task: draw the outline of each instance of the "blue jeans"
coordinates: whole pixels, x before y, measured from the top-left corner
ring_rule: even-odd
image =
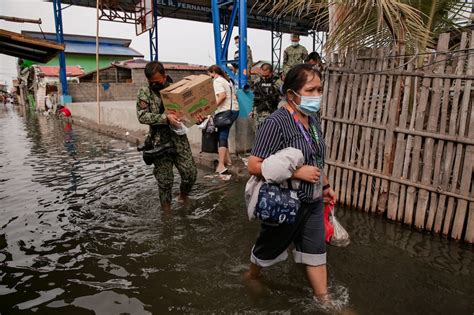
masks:
[[[221,127],[217,128],[218,137],[219,147],[224,147],[228,148],[228,139],[231,127],[232,127],[233,123],[230,125],[225,127]],[[239,114],[239,111],[233,111],[233,120],[235,121],[237,118]]]

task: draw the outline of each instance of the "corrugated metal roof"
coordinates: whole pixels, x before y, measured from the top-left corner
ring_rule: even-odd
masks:
[[[185,71],[186,70],[193,71],[200,70],[202,71],[207,69],[207,67],[202,65],[197,65],[185,63],[167,62],[162,62],[163,66],[164,66],[165,70],[181,70]],[[118,61],[111,64],[114,66],[130,69],[144,69],[148,61],[141,59],[130,59],[132,60]]]
[[[119,56],[140,57],[144,57],[143,55],[131,48],[113,45],[107,45],[99,44],[99,55]],[[67,53],[79,54],[92,55],[96,55],[96,45],[94,44],[83,43],[71,42],[65,42],[66,46],[65,51]]]
[[[99,69],[101,71],[108,69],[112,67],[117,67],[129,69],[144,69],[148,61],[141,59],[129,59],[131,60],[118,61],[114,62],[109,66]],[[197,65],[184,63],[162,62],[163,66],[164,66],[165,70],[170,70],[193,71],[203,71],[207,70],[207,67],[202,65]],[[80,76],[80,78],[86,77],[91,75],[97,71],[93,70]]]
[[[208,67],[200,65],[186,64],[175,63],[171,63],[163,62],[163,67],[164,65],[165,70],[174,70],[193,71],[199,70],[203,71],[207,70]]]
[[[109,38],[105,38],[99,37],[99,54],[105,56],[116,56],[139,57],[144,57],[144,55],[129,47],[131,40],[127,39]],[[95,36],[73,35],[64,35],[65,45],[65,53],[92,55],[96,54]],[[46,33],[22,31],[22,34],[38,38],[46,37],[48,39],[55,41],[56,39],[56,35],[51,33]]]
[[[84,42],[91,43],[95,43],[96,40],[95,36],[82,35],[76,34],[64,34],[63,36],[65,41]],[[131,44],[131,39],[114,38],[106,37],[99,36],[99,40],[101,44],[107,44],[118,45],[122,46],[127,47]],[[36,38],[43,39],[51,41],[56,42],[56,33],[49,33],[30,31],[22,31],[22,34]]]
[[[59,77],[59,66],[37,66],[38,71],[39,69],[39,74],[42,75],[50,77]],[[84,74],[84,70],[81,67],[77,66],[66,66],[66,75],[70,77],[72,77],[79,76]]]
[[[0,29],[0,53],[20,58],[31,60],[37,62],[46,63],[56,56],[58,52],[64,50],[64,45],[42,39],[35,38],[25,35]]]

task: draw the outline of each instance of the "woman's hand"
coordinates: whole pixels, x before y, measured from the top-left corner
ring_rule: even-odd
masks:
[[[293,179],[299,179],[308,182],[312,183],[316,183],[320,179],[321,173],[320,169],[318,167],[314,166],[306,165],[304,165],[299,168],[293,173]]]
[[[336,201],[337,197],[335,192],[334,191],[331,187],[329,187],[323,191],[323,199],[325,203],[331,202],[336,203]]]
[[[248,160],[248,171],[250,175],[258,176],[262,176],[262,172],[261,167],[262,167],[263,159],[255,156],[251,155]]]
[[[200,124],[207,118],[205,117],[200,114],[199,114],[195,116],[196,120],[196,124]]]

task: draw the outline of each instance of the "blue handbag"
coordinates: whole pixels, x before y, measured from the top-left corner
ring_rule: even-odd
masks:
[[[263,183],[259,190],[258,198],[255,210],[255,217],[262,221],[263,223],[274,224],[294,224],[296,220],[296,216],[301,205],[301,203],[295,190],[288,188],[284,188],[279,184]]]

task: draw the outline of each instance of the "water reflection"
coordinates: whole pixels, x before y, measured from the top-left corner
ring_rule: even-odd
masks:
[[[241,274],[247,267],[251,246],[259,227],[247,221],[243,198],[244,179],[237,178],[227,182],[205,179],[206,170],[199,170],[197,186],[190,205],[175,203],[172,214],[165,215],[160,212],[156,181],[132,145],[82,128],[32,113],[21,114],[11,108],[0,110],[0,313],[75,314],[160,314],[165,312],[178,313],[321,313],[312,300],[303,272],[289,260],[264,272],[264,285],[269,289],[265,297],[257,298],[250,295],[241,281]],[[330,248],[328,254],[331,288],[341,303],[347,302],[359,314],[467,314],[474,309],[473,248],[415,232],[366,214],[340,209],[337,216],[351,234],[351,245],[347,248]]]

